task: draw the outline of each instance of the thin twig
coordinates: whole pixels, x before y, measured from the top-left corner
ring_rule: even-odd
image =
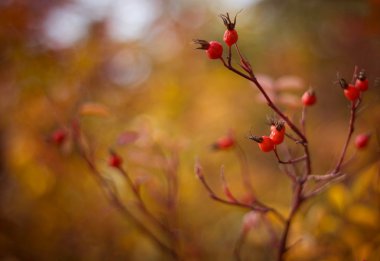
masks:
[[[333,173],[338,173],[340,170],[347,151],[348,145],[351,139],[352,135],[354,131],[354,127],[356,116],[356,111],[359,105],[360,105],[360,101],[352,101],[351,104],[350,116],[348,132],[347,137],[342,150],[340,157],[334,170]]]
[[[346,177],[346,174],[342,174],[338,176],[336,176],[332,179],[331,179],[326,182],[325,182],[321,185],[312,191],[306,194],[305,195],[305,199],[307,199],[319,194],[323,191],[327,189],[328,187],[334,183],[336,183],[342,180]]]
[[[246,239],[247,233],[247,232],[249,232],[244,229],[242,229],[237,240],[236,241],[234,248],[234,255],[236,260],[238,261],[242,260],[241,257],[241,249]]]
[[[278,163],[283,164],[292,164],[300,162],[306,160],[306,155],[293,159],[286,161],[281,160],[278,154],[277,149],[275,149],[274,152],[278,161]]]
[[[302,131],[305,136],[306,134],[306,106],[304,105],[302,109],[301,122]]]
[[[96,167],[95,163],[88,155],[86,151],[82,145],[80,139],[81,134],[78,127],[77,129],[74,129],[74,139],[77,146],[78,151],[81,156],[85,161],[91,171],[91,173],[102,189],[110,203],[121,213],[129,219],[144,233],[161,249],[165,252],[171,255],[174,259],[178,258],[176,251],[170,247],[165,244],[137,218],[129,211],[121,201],[118,195],[117,196],[117,191],[112,189],[108,182],[102,177],[102,175]]]
[[[166,226],[159,220],[148,210],[144,201],[141,196],[140,192],[128,174],[125,169],[120,166],[118,169],[122,176],[126,179],[129,186],[135,196],[137,200],[137,205],[142,213],[154,224],[158,227],[165,233],[169,236],[172,237],[172,233],[168,227]]]
[[[201,182],[204,187],[209,194],[209,197],[218,202],[228,205],[244,208],[251,210],[257,211],[263,213],[272,212],[278,220],[282,222],[283,223],[285,222],[285,218],[275,209],[267,206],[260,202],[256,200],[251,204],[247,204],[240,201],[230,201],[222,198],[217,195],[216,194],[212,189],[207,182],[200,166],[199,163],[196,163],[195,168],[195,173],[198,178]]]

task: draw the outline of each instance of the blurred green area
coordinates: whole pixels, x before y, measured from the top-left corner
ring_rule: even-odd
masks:
[[[310,85],[317,91],[318,103],[307,112],[307,127],[315,174],[324,173],[334,166],[347,132],[348,107],[340,89],[334,83],[337,73],[350,80],[355,65],[366,69],[370,82],[370,90],[365,94],[355,133],[371,131],[373,135],[369,148],[357,154],[357,160],[347,167],[348,178],[304,206],[291,233],[290,242],[299,242],[289,252],[289,260],[380,260],[380,226],[379,145],[380,107],[379,103],[380,51],[380,1],[210,1],[146,0],[142,1],[82,0],[37,1],[5,0],[0,2],[0,205],[0,259],[5,260],[167,260],[167,256],[159,251],[130,220],[123,217],[105,198],[84,162],[71,144],[59,147],[48,141],[52,131],[61,128],[68,128],[73,120],[79,117],[101,171],[116,183],[126,204],[134,211],[134,201],[122,178],[106,164],[109,148],[114,148],[124,159],[126,168],[134,179],[148,180],[142,187],[144,199],[157,216],[170,221],[171,217],[159,204],[156,193],[166,194],[167,187],[155,144],[159,144],[167,158],[173,153],[179,155],[179,193],[175,228],[178,232],[182,260],[231,260],[233,248],[240,231],[245,210],[221,205],[211,200],[193,173],[195,158],[199,159],[211,186],[222,195],[219,173],[220,166],[224,164],[226,177],[234,193],[239,197],[245,196],[241,181],[238,159],[233,151],[217,152],[210,151],[210,144],[231,130],[247,155],[252,182],[260,198],[286,215],[290,200],[290,183],[278,167],[274,155],[261,153],[247,137],[251,131],[261,136],[268,131],[266,117],[274,114],[257,98],[258,93],[249,83],[226,70],[219,61],[209,61],[203,52],[194,50],[191,40],[195,38],[221,41],[224,27],[217,14],[228,12],[234,14],[243,8],[238,17],[239,47],[252,64],[255,72],[274,79],[294,75],[303,79],[303,89],[281,91],[282,97],[299,97]],[[273,260],[274,254],[267,231],[261,227],[251,232],[242,250],[243,260]],[[134,145],[118,146],[115,142],[123,131],[136,131],[140,137]],[[301,112],[299,106],[280,106],[297,121]],[[279,234],[281,226],[275,223],[274,228]],[[84,105],[88,110],[80,115]],[[349,156],[355,152],[350,146]]]

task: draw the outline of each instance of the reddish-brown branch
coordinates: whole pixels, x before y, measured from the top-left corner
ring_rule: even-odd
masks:
[[[284,255],[287,250],[287,241],[291,225],[294,219],[294,217],[304,201],[304,198],[302,194],[303,186],[304,183],[302,181],[298,181],[297,185],[295,189],[290,213],[285,223],[285,224],[281,237],[279,244],[277,261],[281,261],[284,260]]]
[[[140,210],[148,220],[149,220],[161,230],[165,233],[170,237],[174,236],[173,235],[168,227],[166,226],[151,213],[146,206],[146,205],[141,196],[140,192],[133,182],[132,180],[124,168],[120,167],[118,169],[121,174],[126,179],[129,186],[135,196],[137,200],[137,205]]]
[[[311,173],[311,164],[310,155],[307,142],[308,143],[307,139],[299,128],[280,110],[273,102],[255,76],[251,70],[248,75],[240,71],[235,68],[230,64],[226,63],[222,57],[221,59],[223,65],[228,69],[232,71],[242,77],[250,81],[255,84],[255,85],[259,90],[262,94],[267,102],[268,106],[282,119],[283,119],[292,130],[301,140],[300,144],[304,147],[306,158],[306,170],[305,177]],[[244,58],[239,51],[239,55],[244,62]]]
[[[256,86],[264,97],[268,105],[281,119],[285,121],[292,131],[296,134],[297,138],[295,138],[291,135],[287,134],[287,136],[297,143],[302,145],[304,149],[304,156],[286,161],[281,160],[276,150],[274,151],[277,159],[280,164],[293,164],[304,161],[306,167],[304,173],[298,177],[298,176],[287,173],[292,180],[294,185],[292,204],[288,218],[285,221],[285,225],[280,240],[278,252],[278,261],[284,260],[284,253],[288,250],[287,245],[287,241],[291,225],[296,214],[305,200],[319,193],[332,182],[339,180],[343,176],[340,172],[354,128],[356,110],[360,103],[360,99],[356,102],[352,102],[351,107],[351,117],[350,117],[348,134],[339,159],[335,168],[331,173],[327,174],[320,178],[314,175],[311,176],[312,170],[310,154],[308,146],[308,141],[305,134],[306,116],[306,109],[304,105],[301,118],[301,128],[297,127],[290,118],[287,117],[273,102],[257,79],[248,61],[244,58],[236,43],[235,45],[238,55],[240,58],[240,66],[246,73],[243,72],[235,68],[231,63],[231,48],[229,48],[228,60],[227,64],[224,59],[220,58],[223,64],[227,69],[248,80]],[[216,196],[205,180],[205,179],[199,168],[198,176],[209,193],[210,197],[216,200],[227,204],[248,207],[243,204],[243,206],[238,202],[230,202]],[[320,186],[310,193],[305,195],[304,190],[305,182],[312,179],[321,180],[326,178],[326,182],[322,181]],[[354,71],[353,80],[356,79],[357,66]]]
[[[306,155],[293,159],[291,159],[287,161],[285,161],[281,160],[276,149],[274,151],[276,157],[278,161],[278,163],[283,164],[292,164],[300,162],[306,160]]]
[[[301,122],[302,131],[305,136],[306,134],[306,110],[307,112],[305,104],[302,109]]]
[[[135,224],[137,228],[141,231],[159,247],[163,251],[167,253],[175,259],[177,260],[178,258],[176,251],[162,242],[160,238],[158,237],[136,217],[134,216],[122,202],[114,186],[111,186],[103,177],[101,173],[100,173],[91,157],[89,156],[80,139],[81,135],[78,125],[73,128],[74,136],[74,140],[80,155],[84,160],[87,164],[94,178],[102,189],[111,205],[112,205],[121,213]]]
[[[248,209],[264,213],[272,212],[277,219],[283,223],[284,221],[285,223],[285,218],[276,210],[256,200],[251,204],[244,203],[240,201],[232,201],[226,200],[218,196],[217,195],[209,185],[206,180],[204,176],[200,166],[199,163],[196,163],[195,168],[195,173],[208,193],[209,193],[210,198],[221,203],[229,205]]]
[[[241,253],[241,249],[246,239],[247,233],[247,232],[249,232],[244,229],[242,229],[237,240],[236,241],[234,248],[234,255],[236,260],[238,261],[242,260],[240,255]]]
[[[354,131],[354,127],[356,116],[356,111],[360,103],[360,99],[359,101],[352,101],[351,103],[350,118],[348,132],[347,137],[345,142],[339,159],[335,168],[332,173],[336,174],[339,173],[340,170],[346,154],[349,143],[351,139],[352,135]]]

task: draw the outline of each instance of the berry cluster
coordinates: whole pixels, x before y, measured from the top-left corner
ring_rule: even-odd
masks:
[[[197,39],[196,38],[193,42],[201,45],[197,49],[205,50],[206,53],[210,59],[221,59],[223,54],[223,46],[217,41],[209,41]],[[233,45],[238,41],[238,35],[236,29],[235,31],[236,19],[237,15],[235,15],[234,20],[233,22],[232,22],[228,13],[225,14],[227,15],[221,14],[220,16],[223,21],[223,22],[227,29],[224,34],[223,39],[224,43],[225,42],[229,48]]]
[[[270,122],[271,127],[270,128],[270,135],[268,136],[256,136],[252,135],[248,138],[255,141],[256,141],[261,151],[265,152],[269,152],[275,149],[277,145],[281,144],[284,140],[285,134],[285,123],[283,120],[279,120],[271,119]]]
[[[342,77],[339,81],[340,87],[344,90],[344,94],[347,99],[351,101],[356,101],[359,97],[360,99],[361,92],[367,91],[368,87],[368,80],[367,78],[364,70],[361,70],[357,76],[355,78],[355,83],[353,84],[348,84],[346,80]]]
[[[266,136],[256,136],[252,135],[248,138],[256,142],[260,150],[264,152],[274,152],[279,164],[292,164],[294,170],[282,169],[291,180],[293,194],[289,214],[285,217],[273,208],[260,201],[254,191],[247,175],[247,161],[240,147],[235,142],[232,136],[223,137],[213,144],[213,148],[217,150],[225,150],[236,146],[239,158],[242,165],[242,178],[243,184],[250,194],[251,201],[247,204],[233,195],[224,178],[223,170],[221,170],[221,176],[227,200],[217,195],[208,184],[198,162],[195,168],[195,172],[212,199],[227,204],[246,208],[256,213],[261,213],[262,219],[268,211],[273,213],[284,225],[279,242],[273,242],[278,248],[278,260],[283,261],[285,253],[289,248],[288,239],[290,228],[298,211],[305,201],[319,194],[331,184],[344,178],[346,174],[342,170],[352,160],[346,160],[348,148],[354,132],[358,110],[362,101],[362,93],[368,89],[368,82],[364,69],[357,73],[357,66],[355,70],[352,83],[348,83],[343,77],[338,81],[343,91],[344,96],[350,101],[350,116],[346,138],[340,155],[337,159],[336,166],[324,174],[314,174],[308,140],[305,129],[306,115],[306,108],[316,104],[317,98],[313,88],[306,91],[301,98],[303,109],[299,124],[289,117],[275,103],[257,78],[250,64],[244,57],[237,44],[238,34],[235,29],[236,23],[236,15],[232,22],[228,13],[219,15],[227,29],[224,33],[223,40],[229,49],[225,60],[223,56],[223,47],[218,41],[193,40],[201,46],[196,49],[204,49],[210,59],[219,59],[225,68],[241,77],[246,79],[256,86],[268,105],[278,118],[270,120],[270,134]],[[283,160],[275,147],[284,142],[285,135],[303,150],[302,155],[298,156],[288,155],[288,160]],[[368,145],[370,134],[361,134],[356,137],[354,144],[357,150],[363,149]],[[239,58],[238,65],[241,67],[236,67],[232,61],[232,46],[236,47],[236,52]],[[235,248],[236,259],[240,260],[239,253],[242,241],[238,241]],[[294,168],[300,164],[303,168]]]

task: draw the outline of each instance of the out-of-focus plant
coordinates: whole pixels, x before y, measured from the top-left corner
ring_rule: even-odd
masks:
[[[277,251],[277,261],[285,260],[286,253],[293,247],[293,243],[288,240],[291,227],[295,222],[295,218],[305,203],[323,192],[332,184],[343,180],[347,175],[344,167],[354,159],[346,160],[347,151],[354,132],[358,111],[362,102],[363,94],[368,88],[368,81],[364,70],[359,71],[356,65],[350,84],[343,78],[338,78],[335,85],[340,86],[350,105],[350,114],[346,137],[339,157],[334,167],[330,170],[323,174],[314,173],[312,166],[313,159],[310,154],[309,143],[306,131],[306,112],[308,108],[316,103],[316,93],[312,90],[306,91],[299,102],[302,106],[302,113],[299,122],[288,116],[278,105],[273,97],[269,96],[267,91],[258,79],[251,65],[242,53],[238,46],[238,34],[235,28],[237,14],[232,21],[228,13],[220,15],[226,28],[223,39],[228,47],[226,59],[222,49],[222,45],[216,41],[194,40],[194,44],[200,44],[199,49],[204,49],[210,59],[217,59],[221,61],[224,67],[235,74],[248,80],[260,91],[265,101],[275,114],[275,118],[270,118],[270,134],[257,136],[252,135],[248,138],[258,143],[259,149],[264,152],[273,152],[282,170],[292,182],[292,200],[289,211],[285,216],[274,208],[267,205],[260,201],[257,195],[252,196],[249,202],[242,201],[235,196],[225,180],[223,167],[221,171],[221,178],[226,199],[215,192],[208,183],[199,162],[195,166],[195,173],[210,196],[213,200],[229,205],[245,208],[250,211],[244,220],[242,232],[235,246],[235,258],[240,261],[240,251],[248,230],[256,226],[260,219],[268,224],[266,216],[271,213],[282,223],[282,231],[279,237],[273,233],[272,226],[268,226],[269,230],[273,236],[273,244]],[[235,142],[229,137],[217,140],[214,147],[218,149],[226,149],[232,147]],[[362,149],[368,144],[369,135],[359,135],[355,142],[357,149]],[[288,142],[301,147],[303,152],[298,156],[291,154]],[[233,53],[232,46],[234,46],[238,55],[240,70],[232,63]],[[243,179],[246,188],[251,188],[252,186],[247,179]],[[283,143],[285,136],[290,141],[283,144],[284,150],[278,145]],[[326,146],[321,138],[320,146]]]
[[[161,146],[157,144],[151,144],[155,152],[156,159],[149,159],[149,156],[144,157],[143,163],[145,167],[149,166],[157,169],[163,173],[162,184],[149,184],[142,178],[132,176],[127,169],[128,164],[118,152],[114,148],[110,148],[108,154],[107,164],[110,169],[114,169],[123,179],[123,187],[117,184],[114,177],[109,174],[107,170],[103,170],[98,166],[102,163],[95,156],[97,153],[94,148],[93,143],[86,134],[84,129],[81,125],[81,117],[77,117],[68,127],[63,127],[54,131],[50,136],[48,140],[60,148],[64,148],[67,143],[71,143],[73,151],[79,153],[79,155],[87,165],[92,176],[102,190],[110,205],[131,222],[166,255],[175,259],[179,259],[179,246],[178,231],[176,217],[178,197],[178,173],[179,159],[177,149],[171,149],[167,151]],[[92,115],[101,116],[107,114],[107,108],[101,104],[91,103],[84,103],[79,110],[79,115],[83,116]],[[133,131],[127,131],[120,134],[115,144],[119,146],[127,146],[133,143],[140,138],[140,134]],[[148,206],[142,192],[146,187],[155,199],[154,206]],[[122,195],[126,189],[130,191],[130,196],[126,201]],[[146,162],[152,160],[151,164]]]

